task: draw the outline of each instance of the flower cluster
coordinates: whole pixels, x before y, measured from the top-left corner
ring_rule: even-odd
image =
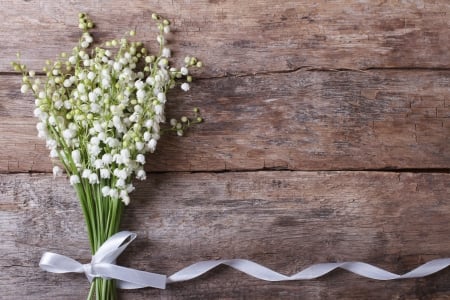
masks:
[[[79,42],[70,55],[63,52],[55,62],[47,61],[45,68],[46,78],[44,82],[19,62],[12,63],[15,69],[24,73],[21,92],[31,91],[36,97],[34,114],[41,121],[37,124],[38,136],[45,139],[52,158],[59,158],[68,173],[71,185],[99,185],[103,197],[120,200],[126,205],[130,202],[129,193],[133,191],[132,178],[144,180],[147,175],[143,168],[146,152],[154,152],[161,134],[160,123],[165,121],[166,92],[177,85],[178,80],[182,80],[181,89],[188,92],[192,80],[189,69],[193,67],[201,67],[202,63],[194,57],[186,57],[184,66],[177,68],[171,67],[169,63],[171,52],[166,43],[166,34],[170,32],[170,22],[154,14],[152,18],[156,20],[159,32],[157,39],[159,50],[158,55],[151,55],[142,42],[131,41],[127,38],[108,41],[97,47],[92,47],[93,39],[89,30],[95,26],[83,12],[79,17],[79,27],[83,31]],[[171,127],[181,136],[187,125],[202,121],[200,117],[193,120],[183,117],[180,122],[176,120],[170,120]],[[55,165],[54,174],[61,174],[61,169]],[[126,34],[131,37],[135,36],[135,32],[131,31]]]

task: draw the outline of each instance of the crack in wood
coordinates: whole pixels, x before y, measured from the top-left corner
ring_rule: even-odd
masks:
[[[410,67],[406,66],[402,67],[378,67],[356,68],[332,68],[316,66],[300,66],[293,68],[287,69],[273,70],[261,71],[249,73],[237,73],[233,74],[228,72],[222,75],[203,77],[201,75],[196,77],[197,80],[210,80],[226,78],[232,78],[249,77],[279,74],[295,73],[300,71],[319,72],[356,72],[379,71],[418,71],[416,72],[425,71],[434,71],[438,72],[443,71],[450,71],[450,68],[442,67]],[[0,76],[22,76],[22,74],[18,72],[12,71],[0,71]],[[45,72],[36,71],[36,76],[45,76]]]

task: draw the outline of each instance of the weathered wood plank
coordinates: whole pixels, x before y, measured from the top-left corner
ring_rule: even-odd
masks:
[[[55,57],[60,51],[70,51],[78,39],[77,16],[78,11],[88,11],[98,24],[98,36],[104,39],[118,37],[131,28],[137,28],[147,41],[154,41],[154,33],[149,27],[151,11],[156,11],[174,20],[175,41],[173,47],[179,56],[189,53],[199,56],[205,63],[204,76],[212,76],[292,69],[304,66],[327,68],[413,67],[428,68],[450,68],[449,49],[450,28],[448,21],[450,5],[447,0],[425,1],[420,0],[408,1],[352,1],[348,0],[332,1],[285,0],[274,3],[263,0],[249,1],[229,0],[157,1],[133,0],[124,5],[123,1],[116,0],[107,2],[95,0],[67,3],[56,1],[24,1],[2,0],[0,16],[0,42],[2,49],[0,60],[0,71],[10,71],[9,63],[14,58],[17,51],[21,51],[25,62],[34,68],[40,69],[44,60]]]
[[[186,138],[164,137],[155,156],[149,156],[148,170],[159,171],[239,170],[278,168],[297,170],[327,170],[401,168],[450,168],[450,122],[448,110],[450,95],[450,71],[385,71],[343,72],[298,71],[293,73],[210,79],[196,81],[190,94],[175,91],[171,95],[172,103],[167,110],[169,115],[178,116],[196,106],[202,108],[206,122],[192,130]],[[32,116],[33,100],[29,95],[22,95],[18,92],[20,79],[16,76],[3,76],[3,84],[0,88],[0,172],[50,171],[51,165],[44,142],[36,138],[35,120]]]
[[[245,258],[254,260],[286,274],[291,274],[313,263],[328,261],[363,260],[398,273],[405,272],[428,260],[449,255],[450,185],[450,174],[427,174],[364,172],[272,172],[195,173],[153,174],[145,183],[139,183],[131,205],[127,208],[122,228],[138,232],[138,238],[121,258],[121,264],[145,270],[170,274],[185,266],[200,260],[222,258]],[[42,252],[50,250],[87,262],[89,258],[88,246],[80,209],[73,191],[64,178],[53,180],[52,175],[0,175],[0,287],[1,299],[80,299],[87,294],[87,280],[81,275],[56,275],[40,271],[36,265]],[[363,279],[343,271],[337,271],[319,280],[283,283],[265,283],[226,268],[221,268],[197,280],[171,285],[164,291],[149,289],[122,292],[123,299],[281,299],[443,299],[450,293],[450,271],[445,271],[425,279],[384,282]]]

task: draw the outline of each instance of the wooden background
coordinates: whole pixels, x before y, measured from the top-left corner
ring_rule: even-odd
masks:
[[[88,245],[80,209],[74,193],[65,178],[52,179],[51,166],[43,141],[36,138],[32,96],[19,94],[21,75],[12,72],[9,64],[19,50],[28,66],[40,70],[44,61],[62,51],[69,51],[78,39],[77,12],[87,11],[96,23],[95,38],[104,40],[122,35],[127,30],[135,28],[148,45],[153,45],[155,33],[150,20],[151,12],[157,12],[173,20],[173,33],[170,38],[176,62],[188,54],[196,54],[205,64],[188,94],[175,91],[170,94],[169,115],[179,117],[196,105],[202,109],[206,122],[190,131],[184,139],[166,135],[156,154],[148,157],[149,180],[139,183],[131,204],[126,210],[122,228],[137,232],[138,238],[120,259],[121,264],[149,271],[170,274],[198,260],[222,258],[247,258],[286,274],[292,274],[314,263],[353,260],[362,260],[401,274],[431,259],[450,256],[450,131],[450,4],[449,0],[273,1],[264,0],[104,1],[0,0],[0,250],[0,299],[84,299],[89,285],[83,275],[57,275],[41,271],[37,265],[43,251],[54,251],[85,262],[89,261]],[[343,271],[336,271],[318,280],[281,283],[265,283],[224,267],[193,281],[170,285],[167,290],[146,289],[120,292],[124,299],[450,299],[450,269],[424,279],[385,282],[364,279]]]

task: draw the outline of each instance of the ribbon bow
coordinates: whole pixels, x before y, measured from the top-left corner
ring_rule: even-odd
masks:
[[[136,237],[134,232],[122,231],[109,238],[97,251],[89,264],[82,264],[77,261],[65,256],[48,252],[44,253],[39,264],[41,268],[49,272],[58,273],[67,273],[71,272],[84,273],[90,282],[97,277],[116,280],[118,288],[131,289],[149,287],[165,289],[167,283],[172,283],[190,280],[198,277],[220,265],[226,265],[259,279],[267,281],[284,281],[316,279],[338,268],[344,269],[361,276],[377,280],[390,280],[425,277],[450,266],[450,258],[436,259],[428,262],[403,275],[395,274],[363,262],[322,263],[313,265],[291,276],[284,275],[251,261],[242,259],[218,260],[204,261],[193,264],[168,277],[163,275],[122,267],[115,264],[117,258]]]
[[[71,258],[54,253],[48,252],[44,253],[40,261],[39,266],[46,271],[56,273],[84,273],[90,282],[96,277],[100,277],[110,279],[116,279],[117,286],[122,289],[133,289],[147,287],[152,287],[161,289],[165,289],[166,283],[166,276],[158,274],[147,272],[137,270],[119,266],[115,264],[117,258],[136,237],[136,234],[128,231],[122,231],[112,236],[100,247],[92,258],[91,263],[86,264],[82,264]]]

